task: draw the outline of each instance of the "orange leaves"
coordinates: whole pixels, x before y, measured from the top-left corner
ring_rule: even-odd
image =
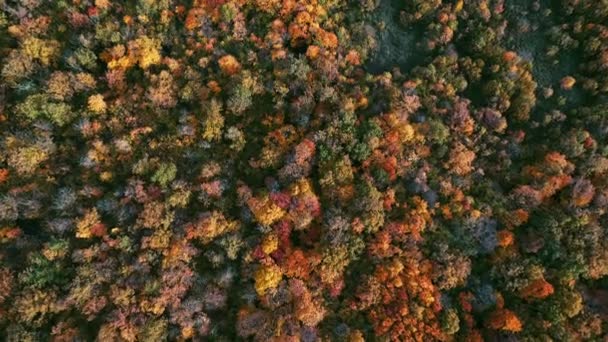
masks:
[[[294,308],[294,313],[298,320],[308,326],[315,326],[322,320],[325,315],[326,310],[320,303],[319,301],[314,298],[302,280],[291,280],[290,285],[292,294],[295,299]]]
[[[518,332],[522,330],[522,324],[516,314],[508,309],[501,308],[494,311],[489,317],[487,324],[489,328],[496,330],[500,330],[512,332]]]
[[[304,45],[309,45],[313,39],[315,44],[319,46],[314,48],[317,51],[308,51],[311,53],[306,55],[312,59],[316,58],[320,49],[318,48],[324,48],[332,51],[338,47],[339,43],[338,36],[334,33],[323,29],[320,24],[321,17],[326,15],[325,9],[320,5],[314,5],[312,6],[308,6],[307,10],[298,12],[292,22],[289,26],[287,31],[289,35],[291,44],[294,47]]]
[[[287,51],[284,49],[273,49],[271,53],[271,57],[273,61],[284,59],[287,57]]]
[[[411,141],[415,138],[416,134],[413,126],[403,119],[403,115],[399,115],[396,113],[391,113],[383,116],[383,119],[389,127],[389,131],[386,138],[389,142],[399,144]],[[398,107],[399,112],[406,115],[413,110],[415,111],[417,107],[417,103],[411,103],[407,102],[409,98],[404,97],[402,102]]]
[[[573,179],[568,175],[574,170],[574,165],[568,161],[563,154],[556,152],[550,152],[545,157],[543,168],[546,178],[541,191],[545,197],[549,197],[571,183]]]
[[[108,9],[112,5],[111,1],[107,0],[96,0],[94,1],[95,7],[96,7],[102,10]]]
[[[383,170],[388,174],[390,180],[392,181],[396,179],[397,158],[393,156],[390,156],[384,160],[381,166],[382,166]]]
[[[514,240],[514,235],[511,231],[507,230],[501,230],[497,232],[498,236],[498,245],[502,247],[507,247],[513,244]]]
[[[170,267],[176,265],[180,262],[190,262],[197,251],[186,239],[180,239],[172,242],[168,249],[164,252],[163,267]]]
[[[421,233],[425,230],[427,226],[431,221],[431,215],[429,211],[427,202],[415,195],[412,200],[413,204],[405,215],[405,217],[402,221],[390,222],[386,224],[384,229],[379,236],[386,234],[390,234],[391,235],[384,238],[387,242],[392,239],[399,241],[411,239],[415,241],[422,241]],[[383,250],[388,249],[388,246],[384,246]]]
[[[219,94],[220,93],[222,89],[218,82],[214,80],[207,82],[207,85],[211,91],[217,94]]]
[[[520,204],[529,207],[534,207],[553,196],[558,192],[571,184],[573,180],[571,175],[574,170],[574,165],[566,159],[563,154],[556,152],[548,152],[543,161],[535,165],[524,167],[522,173],[524,177],[532,178],[533,185],[521,185],[514,190],[513,194],[519,198]],[[586,199],[584,197],[589,195],[585,194],[581,199],[583,204]]]
[[[339,200],[343,202],[346,202],[351,201],[355,194],[355,189],[354,185],[350,184],[345,184],[347,185],[338,186],[336,190],[336,195]]]
[[[5,243],[9,241],[13,240],[21,236],[22,232],[18,227],[2,227],[4,228],[0,228],[0,243]],[[2,295],[0,292],[0,297],[1,299]]]
[[[205,11],[201,8],[196,8],[196,7],[189,10],[185,20],[185,28],[190,31],[194,30],[200,26],[201,18],[204,15]]]
[[[460,176],[468,175],[473,169],[472,164],[476,157],[475,153],[467,148],[461,143],[457,143],[451,151],[448,163],[447,162],[446,167],[450,172]]]
[[[322,307],[313,302],[308,302],[311,300],[307,297],[303,297],[298,299],[295,306],[294,311],[296,318],[306,325],[309,326],[315,326],[323,319],[325,312]]]
[[[508,63],[515,61],[518,56],[516,52],[512,51],[507,51],[503,53],[503,60]]]
[[[196,340],[241,336],[260,341],[333,339],[405,341],[476,341],[528,328],[527,337],[550,324],[530,319],[562,316],[569,327],[588,318],[578,314],[590,297],[569,299],[551,295],[558,290],[541,276],[557,284],[561,275],[559,295],[573,290],[580,277],[599,278],[608,272],[604,230],[608,160],[600,156],[604,142],[598,125],[603,108],[577,108],[575,118],[565,116],[561,98],[550,100],[532,123],[519,122],[507,132],[507,119],[524,119],[534,104],[535,85],[526,59],[501,47],[501,23],[474,33],[473,56],[465,56],[466,49],[443,46],[461,33],[457,22],[501,13],[501,1],[478,0],[479,6],[462,1],[412,0],[429,26],[418,47],[431,43],[435,51],[409,51],[426,62],[405,75],[397,70],[407,56],[393,56],[393,28],[370,25],[379,1],[365,0],[353,7],[339,1],[299,0],[196,0],[188,2],[141,0],[149,6],[120,6],[109,0],[76,1],[65,19],[79,32],[49,32],[83,47],[42,41],[45,34],[28,28],[39,11],[21,12],[20,39],[5,53],[17,62],[4,92],[10,117],[0,118],[7,139],[27,139],[23,146],[5,141],[7,156],[0,156],[0,217],[0,241],[10,257],[21,247],[39,248],[46,260],[40,265],[11,265],[20,286],[31,273],[45,290],[57,290],[61,312],[51,316],[34,312],[32,322],[16,322],[25,329],[67,330],[55,319],[78,313],[116,329],[115,337],[100,332],[99,339],[163,340],[151,334]],[[15,91],[38,96],[53,110],[69,104],[81,111],[62,127],[49,126],[47,114],[31,114],[35,122],[22,124],[9,112],[23,100]],[[583,83],[593,98],[603,85],[587,77]],[[43,279],[64,270],[74,279],[65,282]],[[516,299],[506,307],[496,291],[506,291]],[[331,308],[330,330],[316,327]],[[6,284],[7,270],[0,269],[0,301]],[[550,262],[576,256],[573,266]],[[12,289],[3,296],[23,296],[21,289]],[[49,230],[43,236],[31,231],[40,225]],[[43,240],[57,236],[65,248]],[[571,133],[558,142],[564,124]],[[248,306],[236,318],[234,305]],[[464,97],[482,95],[474,105]],[[53,62],[61,56],[67,67]]]
[[[575,182],[572,192],[572,201],[575,206],[579,207],[583,207],[589,204],[592,200],[595,194],[595,188],[592,183],[588,180],[584,179],[580,179]]]
[[[515,210],[507,213],[504,218],[504,223],[507,227],[508,228],[512,228],[520,226],[528,221],[529,217],[529,212],[524,209],[517,209]]]
[[[393,189],[390,189],[385,192],[383,200],[383,204],[384,208],[387,212],[391,210],[393,205],[396,203],[395,192]]]
[[[320,259],[312,256],[307,256],[302,250],[298,249],[292,253],[288,255],[283,265],[282,266],[285,271],[286,276],[293,278],[298,278],[304,280],[308,279],[312,270],[311,265],[311,261],[315,261],[316,264]]]
[[[538,279],[533,281],[523,289],[521,290],[520,295],[522,297],[529,300],[536,299],[542,299],[554,293],[554,289],[552,285],[543,279]]]
[[[557,193],[560,190],[572,183],[572,177],[568,175],[558,175],[556,176],[549,177],[540,190],[542,195],[545,199],[550,197]]]
[[[359,53],[355,50],[350,50],[346,56],[345,58],[346,62],[347,62],[352,65],[357,66],[361,64],[361,61]]]
[[[391,246],[391,237],[388,231],[379,231],[376,235],[373,241],[369,245],[368,249],[371,255],[381,257],[385,257],[389,256],[392,249]]]
[[[294,159],[297,164],[302,164],[309,160],[314,156],[315,150],[315,144],[312,140],[308,139],[304,139],[302,142],[295,147],[295,152]]]
[[[574,86],[576,83],[576,79],[570,76],[565,76],[560,82],[561,88],[564,90],[571,90]]]
[[[527,222],[529,218],[529,214],[526,210],[522,209],[518,209],[514,211],[514,216],[515,220],[514,225],[517,226]]]
[[[440,295],[439,291],[433,284],[431,280],[431,263],[423,257],[418,249],[408,251],[401,251],[407,255],[397,258],[392,258],[385,263],[377,266],[373,276],[367,284],[359,288],[357,295],[359,302],[353,305],[366,307],[371,304],[368,312],[368,316],[372,323],[376,335],[385,336],[392,340],[437,340],[442,336],[437,314],[441,309],[441,304],[438,299]]]
[[[299,42],[308,40],[310,36],[310,34],[307,27],[302,25],[298,25],[297,23],[293,23],[288,27],[288,32],[291,38],[291,44],[292,46],[296,46]],[[301,12],[304,13],[306,12]]]
[[[333,49],[337,47],[338,45],[338,39],[336,35],[334,33],[326,31],[322,29],[319,29],[316,33],[317,37],[319,41],[322,46],[329,49]]]
[[[314,60],[315,59],[319,56],[320,50],[320,49],[318,46],[314,45],[310,45],[307,49],[306,56],[310,59]]]
[[[10,174],[9,170],[5,168],[0,168],[0,184],[1,184],[5,183],[8,179]]]
[[[549,152],[544,159],[545,164],[549,172],[563,172],[569,169],[573,169],[573,164],[569,162],[566,158],[566,156],[558,152]]]
[[[227,75],[233,75],[239,72],[241,68],[241,66],[237,59],[234,56],[230,55],[226,55],[222,57],[217,61],[222,72]]]
[[[391,279],[395,279],[405,268],[402,262],[395,258],[391,263],[384,267],[378,268],[375,275],[381,282],[385,282]],[[398,284],[402,284],[401,280]],[[399,287],[401,286],[396,286]]]

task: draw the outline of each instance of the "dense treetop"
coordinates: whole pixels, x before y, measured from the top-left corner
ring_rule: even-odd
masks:
[[[270,341],[601,341],[608,338],[608,4],[606,0],[136,0],[0,0],[0,336],[7,341]]]

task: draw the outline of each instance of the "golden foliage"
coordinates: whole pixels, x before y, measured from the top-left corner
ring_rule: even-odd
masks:
[[[103,236],[106,231],[105,225],[99,220],[101,219],[98,213],[96,208],[87,211],[83,217],[77,222],[76,229],[76,238],[87,239],[97,236]]]
[[[268,290],[276,288],[280,282],[282,278],[282,274],[281,270],[278,266],[274,265],[264,266],[257,270],[254,276],[256,292],[261,296],[265,294]]]
[[[102,113],[106,111],[107,106],[102,95],[100,94],[94,94],[96,95],[91,95],[88,99],[88,109],[93,112],[96,113]]]
[[[26,55],[31,58],[37,60],[44,65],[49,65],[57,56],[59,52],[60,45],[57,41],[53,40],[49,40],[47,41],[32,37],[28,37],[23,43],[23,50]]]
[[[278,242],[279,244],[278,238],[276,234],[270,234],[266,236],[265,236],[262,242],[261,246],[264,253],[269,254],[277,250],[278,248]]]
[[[269,226],[276,222],[280,219],[285,215],[285,211],[273,202],[268,196],[264,196],[261,200],[253,197],[247,201],[249,208],[252,212],[257,222],[265,226]]]
[[[199,221],[194,224],[189,225],[186,229],[186,237],[189,239],[198,239],[205,244],[209,243],[219,236],[237,229],[239,225],[238,221],[229,220],[220,212],[214,211],[212,212],[203,214]]]

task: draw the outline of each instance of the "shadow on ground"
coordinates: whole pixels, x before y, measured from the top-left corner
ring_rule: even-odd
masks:
[[[424,32],[424,26],[406,27],[400,23],[399,16],[401,7],[399,4],[403,1],[395,0],[381,0],[379,5],[372,15],[372,21],[375,25],[377,42],[377,48],[368,61],[366,65],[367,71],[373,73],[379,73],[391,70],[398,66],[404,74],[416,66],[422,64],[429,55],[428,51],[422,47]]]

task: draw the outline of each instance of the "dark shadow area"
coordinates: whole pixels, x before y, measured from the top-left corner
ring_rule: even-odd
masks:
[[[377,9],[373,12],[371,21],[375,24],[377,47],[366,64],[365,68],[368,72],[375,73],[380,73],[391,70],[395,67],[399,67],[404,73],[423,63],[430,53],[426,48],[422,47],[422,43],[424,35],[424,24],[415,26],[405,27],[400,21],[401,1],[395,0],[381,0]]]
[[[516,52],[524,59],[532,62],[533,75],[539,86],[551,86],[560,81],[563,77],[576,72],[582,60],[582,53],[576,49],[569,51],[561,51],[558,56],[552,58],[546,55],[552,43],[549,36],[549,32],[552,27],[561,24],[559,6],[549,0],[539,1],[536,8],[530,1],[520,0],[506,1],[505,17],[508,21],[506,40],[506,47]]]

